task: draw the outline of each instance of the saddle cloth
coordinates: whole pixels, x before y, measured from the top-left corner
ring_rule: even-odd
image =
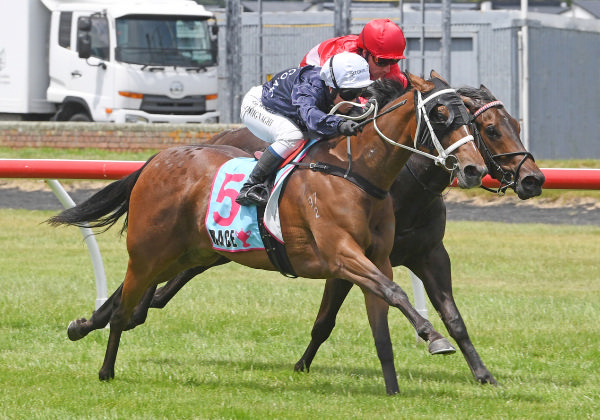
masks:
[[[213,181],[210,199],[206,215],[205,225],[212,242],[213,249],[231,252],[264,249],[264,245],[261,238],[256,206],[240,206],[235,200],[241,188],[256,164],[256,159],[243,157],[231,159],[223,164],[219,169]],[[277,172],[273,188],[264,213],[264,225],[268,232],[278,241],[283,244],[279,215],[279,198],[285,184],[285,180],[296,165],[288,164]],[[293,161],[298,161],[303,158],[308,148],[316,142],[311,140],[303,150]]]

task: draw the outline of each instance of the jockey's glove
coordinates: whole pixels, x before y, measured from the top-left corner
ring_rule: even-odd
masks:
[[[366,103],[364,108],[366,112],[367,111],[372,107],[376,105],[377,103],[376,99],[372,97]]]
[[[351,120],[343,120],[338,126],[338,130],[340,134],[347,136],[353,136],[357,134],[359,126],[359,123],[356,122]]]

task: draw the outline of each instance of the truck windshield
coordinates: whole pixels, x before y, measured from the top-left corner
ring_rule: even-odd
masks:
[[[133,16],[129,15],[116,19],[117,41],[115,53],[117,61],[128,63],[155,66],[202,67],[216,65],[216,58],[207,20],[197,17]]]

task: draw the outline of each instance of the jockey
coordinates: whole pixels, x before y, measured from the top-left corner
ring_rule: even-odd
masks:
[[[376,19],[367,23],[359,35],[348,35],[330,39],[322,42],[311,49],[301,61],[300,66],[310,65],[321,66],[333,55],[345,51],[359,54],[368,61],[371,79],[376,80],[380,78],[395,78],[400,80],[406,89],[408,83],[404,75],[399,68],[398,61],[405,58],[404,53],[406,43],[404,35],[401,29],[389,19]]]
[[[276,74],[268,83],[251,88],[243,99],[241,106],[241,119],[254,135],[271,144],[264,152],[238,195],[236,202],[242,205],[266,204],[269,193],[264,183],[282,162],[307,138],[331,137],[339,134],[349,136],[356,135],[359,123],[328,113],[334,105],[344,101],[356,101],[366,87],[371,84],[367,60],[354,53],[343,52],[329,58],[322,67],[309,65],[304,67],[291,68]],[[337,112],[348,113],[354,105],[349,103],[341,105]]]

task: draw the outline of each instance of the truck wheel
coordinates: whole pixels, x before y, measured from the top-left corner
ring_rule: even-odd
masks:
[[[69,120],[69,121],[74,122],[90,122],[92,121],[88,115],[84,113],[75,113]]]

